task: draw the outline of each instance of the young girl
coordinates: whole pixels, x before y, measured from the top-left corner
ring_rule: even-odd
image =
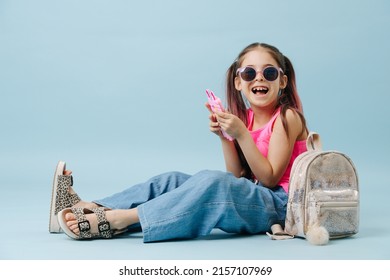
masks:
[[[259,234],[270,230],[271,225],[284,222],[288,195],[289,176],[294,159],[306,149],[306,140],[308,133],[299,97],[296,89],[295,74],[292,64],[277,48],[266,44],[255,43],[246,47],[228,69],[226,83],[227,111],[213,113],[209,105],[205,105],[210,112],[210,130],[218,136],[221,141],[227,172],[205,170],[191,176],[177,172],[165,173],[106,198],[91,202],[81,201],[72,188],[71,171],[66,170],[64,162],[58,165],[54,180],[50,227],[50,232],[59,232],[61,228],[70,237],[75,239],[98,238],[110,238],[125,231],[131,226],[141,226],[144,242],[192,238],[208,235],[215,227],[229,233]],[[235,141],[230,141],[223,136],[221,129],[233,137]]]

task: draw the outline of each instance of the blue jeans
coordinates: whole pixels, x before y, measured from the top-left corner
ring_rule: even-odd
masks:
[[[180,172],[165,173],[154,177],[144,183],[136,185],[111,196],[94,202],[112,209],[129,209],[137,207],[141,226],[145,242],[160,241],[174,239],[188,239],[208,235],[215,227],[229,233],[239,233],[252,234],[263,233],[269,230],[272,224],[279,223],[284,224],[288,194],[280,186],[271,190],[244,178],[237,178],[233,174],[219,171],[204,170],[191,176]]]

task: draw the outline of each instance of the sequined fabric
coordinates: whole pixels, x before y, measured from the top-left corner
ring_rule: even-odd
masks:
[[[295,160],[290,177],[289,196],[285,226],[285,231],[290,234],[297,236],[305,237],[306,233],[311,226],[323,226],[328,230],[330,238],[338,238],[352,235],[358,233],[359,223],[359,196],[358,177],[355,168],[351,159],[344,154],[334,151],[316,151],[312,150],[302,154]]]

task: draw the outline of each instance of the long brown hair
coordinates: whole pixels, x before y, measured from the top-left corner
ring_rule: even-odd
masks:
[[[275,112],[278,108],[282,109],[280,114],[282,123],[288,137],[288,126],[286,118],[286,111],[290,109],[296,112],[301,119],[302,125],[302,132],[307,131],[306,122],[303,113],[302,104],[297,91],[295,73],[293,66],[290,60],[285,56],[274,46],[263,43],[257,43],[257,42],[249,45],[241,51],[237,58],[229,68],[228,67],[226,78],[226,98],[229,112],[240,118],[246,126],[248,125],[247,114],[247,108],[240,91],[235,88],[235,81],[237,69],[241,66],[242,61],[247,53],[257,48],[264,48],[273,57],[288,79],[286,87],[280,91],[277,104],[275,108]],[[235,140],[235,145],[238,151],[242,165],[245,169],[243,176],[247,177],[251,176],[251,171],[241,150],[237,142]]]

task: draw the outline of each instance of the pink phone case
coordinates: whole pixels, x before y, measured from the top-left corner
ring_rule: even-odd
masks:
[[[224,112],[225,110],[220,99],[212,91],[208,89],[206,89],[207,99],[208,97],[208,102],[210,105],[211,109],[213,112],[220,111]],[[232,137],[223,130],[221,130],[224,137],[229,140],[231,141],[235,140]]]

